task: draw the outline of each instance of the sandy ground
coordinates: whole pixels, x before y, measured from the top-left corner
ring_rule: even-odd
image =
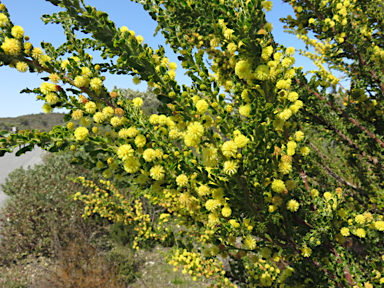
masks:
[[[41,157],[44,152],[41,148],[35,147],[33,151],[28,152],[18,157],[15,154],[17,150],[15,149],[14,153],[8,153],[1,157],[0,158],[0,183],[5,183],[5,180],[10,172],[14,171],[13,170],[22,166],[26,169],[30,166],[32,167],[36,164],[42,164],[42,159]],[[0,187],[0,209],[4,204],[7,200],[8,196],[3,193]]]

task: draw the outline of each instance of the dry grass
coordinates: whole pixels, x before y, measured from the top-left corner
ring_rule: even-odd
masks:
[[[67,288],[97,288],[112,287],[110,288],[125,287],[118,283],[117,276],[117,269],[108,263],[103,254],[98,252],[96,248],[88,243],[79,241],[68,246],[64,249],[58,251],[58,255],[53,260],[51,265],[47,267],[42,267],[45,273],[37,279],[33,285],[35,287],[46,288],[50,287]]]

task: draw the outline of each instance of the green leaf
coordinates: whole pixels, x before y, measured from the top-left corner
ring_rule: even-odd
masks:
[[[66,116],[65,114],[63,118],[65,122],[71,121],[69,120],[72,118],[70,114],[66,114]]]
[[[168,103],[172,103],[173,101],[170,97],[163,95],[157,95],[157,99],[163,103],[168,104]]]
[[[34,147],[34,145],[28,145],[16,152],[16,156],[20,156],[20,155],[24,154],[29,151],[32,151]]]

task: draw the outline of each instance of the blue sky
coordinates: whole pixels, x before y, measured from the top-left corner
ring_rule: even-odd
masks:
[[[45,77],[45,74],[29,73],[22,73],[8,67],[0,67],[0,117],[16,117],[21,115],[42,113],[41,107],[44,101],[36,101],[35,94],[19,94],[20,90],[28,87],[32,89],[40,86],[42,82],[41,77]],[[42,14],[48,14],[60,11],[61,8],[55,6],[44,0],[2,0],[8,9],[13,23],[22,26],[34,46],[38,46],[41,41],[51,42],[56,47],[65,41],[61,26],[52,24],[45,25],[40,18]],[[137,35],[142,35],[147,43],[155,49],[160,45],[167,47],[165,40],[160,33],[154,38],[153,34],[157,24],[142,7],[142,5],[125,0],[85,0],[85,3],[94,6],[99,10],[107,12],[117,27],[126,26],[130,29],[135,31]],[[305,49],[303,45],[294,35],[283,33],[283,25],[278,19],[294,13],[291,6],[278,0],[273,0],[274,6],[271,12],[267,12],[267,20],[274,25],[273,33],[276,41],[286,46]],[[106,74],[105,84],[109,90],[116,86],[120,88],[130,88],[142,91],[146,90],[146,82],[139,85],[133,84],[130,76]],[[303,66],[305,70],[312,70],[314,66],[308,58],[301,57],[296,53],[296,66]],[[177,76],[179,83],[190,84],[189,78],[182,73],[179,65]],[[170,49],[166,49],[167,55],[171,61],[179,63],[176,56]],[[65,111],[54,110],[60,113]]]

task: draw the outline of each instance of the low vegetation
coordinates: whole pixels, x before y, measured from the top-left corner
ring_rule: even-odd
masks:
[[[76,190],[87,194],[92,191],[67,179],[81,174],[97,182],[98,178],[92,171],[71,164],[73,156],[47,154],[44,159],[44,164],[26,170],[22,168],[17,169],[10,174],[5,184],[1,185],[1,189],[11,197],[1,214],[0,243],[0,287],[77,287],[203,287],[205,282],[194,282],[186,275],[173,271],[173,267],[165,263],[161,254],[167,253],[169,248],[160,246],[153,242],[148,242],[144,250],[131,250],[132,241],[135,236],[134,228],[118,223],[113,224],[96,216],[89,219],[83,219],[83,203],[70,199]]]

